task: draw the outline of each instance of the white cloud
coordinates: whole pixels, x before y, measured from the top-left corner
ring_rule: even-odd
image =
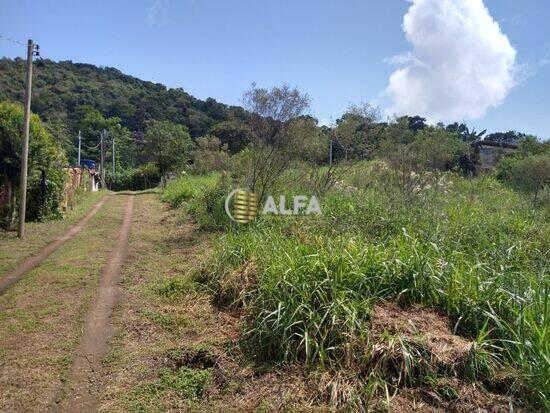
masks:
[[[387,91],[394,101],[390,111],[399,115],[423,115],[433,122],[480,118],[491,108],[500,106],[514,85],[516,51],[512,46],[506,35],[502,33],[498,24],[490,15],[482,0],[410,0],[412,4],[404,18],[403,29],[407,39],[413,47],[412,51],[387,60],[400,66],[390,77]]]

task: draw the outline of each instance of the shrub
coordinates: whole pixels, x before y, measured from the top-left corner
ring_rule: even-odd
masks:
[[[397,142],[388,139],[382,142],[381,147],[381,153],[390,163],[393,168],[406,174],[412,171],[417,172],[426,170],[431,171],[444,171],[458,168],[461,157],[467,153],[469,148],[468,144],[459,140],[455,134],[440,128],[428,127],[419,131],[416,135],[411,144]]]
[[[112,171],[106,171],[106,179],[107,187],[114,191],[129,190],[135,191],[148,189],[158,186],[161,180],[161,175],[155,164],[147,164],[139,168],[120,170],[113,176]]]
[[[29,132],[30,138],[28,172],[28,183],[27,220],[39,220],[60,215],[59,207],[62,201],[66,175],[62,168],[66,165],[66,158],[59,144],[46,129],[37,115],[31,115]],[[19,184],[22,143],[22,135],[24,111],[22,106],[3,102],[0,106],[0,186],[4,186],[6,200],[0,221],[3,227],[8,227],[14,222]]]
[[[199,225],[203,230],[219,230],[225,228],[229,222],[228,218],[225,211],[225,199],[230,191],[229,179],[226,174],[222,174],[215,185],[204,187],[202,191],[189,201],[187,207],[187,211]]]
[[[541,153],[536,155],[530,155],[525,157],[505,158],[500,161],[498,169],[497,176],[511,185],[518,190],[532,195],[533,199],[533,205],[536,205],[540,195],[542,192],[550,190],[550,154]]]

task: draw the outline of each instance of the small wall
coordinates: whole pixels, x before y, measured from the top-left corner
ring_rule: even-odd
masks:
[[[92,191],[90,184],[90,172],[87,168],[75,167],[63,168],[67,174],[64,191],[64,198],[62,204],[62,212],[66,212],[68,208],[72,209],[76,201],[78,194],[82,192],[88,192]]]

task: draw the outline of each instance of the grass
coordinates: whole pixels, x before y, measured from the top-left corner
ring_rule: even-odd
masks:
[[[100,411],[119,412],[138,411],[157,412],[188,409],[199,402],[202,392],[207,386],[210,373],[206,369],[195,366],[166,366],[164,360],[183,344],[190,344],[202,339],[211,340],[207,330],[220,330],[213,318],[202,306],[206,301],[201,295],[202,287],[191,280],[187,273],[200,258],[208,238],[194,233],[192,225],[179,225],[177,214],[171,213],[155,193],[135,197],[134,220],[130,237],[129,260],[122,269],[123,287],[126,293],[125,298],[114,312],[113,322],[119,332],[110,343],[110,350],[104,361],[105,373],[104,377],[105,385],[100,396]]]
[[[29,256],[36,253],[48,243],[65,232],[73,225],[77,223],[105,194],[104,192],[97,192],[93,193],[85,193],[73,209],[68,211],[63,220],[52,220],[44,222],[28,222],[25,227],[26,231],[24,240],[17,239],[17,231],[0,231],[0,274],[13,268]]]
[[[176,411],[215,412],[231,412],[254,411],[262,406],[269,412],[298,396],[305,398],[308,393],[304,390],[296,391],[304,384],[296,373],[283,376],[268,369],[257,369],[254,362],[242,354],[238,344],[239,328],[241,320],[238,315],[220,311],[212,304],[209,292],[203,284],[193,281],[191,274],[199,267],[212,248],[212,239],[219,235],[199,232],[196,225],[182,224],[178,210],[169,210],[155,195],[136,196],[129,254],[131,258],[123,268],[123,287],[126,295],[113,314],[113,323],[118,333],[110,343],[110,350],[104,361],[104,387],[101,392],[99,411],[112,412],[144,411],[151,412]],[[205,375],[208,370],[211,378],[201,392],[183,390],[179,394],[178,385],[196,373]],[[175,331],[170,331],[163,327],[164,317],[145,317],[144,314],[185,315],[188,321]]]
[[[142,384],[137,387],[130,396],[131,399],[130,412],[141,412],[162,411],[157,407],[162,404],[162,399],[171,393],[181,399],[193,401],[201,398],[203,393],[211,381],[211,370],[205,369],[194,369],[184,367],[174,370],[165,368],[158,371],[158,378],[154,381]]]
[[[176,299],[197,291],[199,286],[196,282],[193,281],[190,277],[184,276],[176,277],[162,281],[157,288],[157,293],[160,295],[169,299]]]
[[[535,409],[550,409],[550,322],[548,265],[550,246],[549,210],[533,207],[530,201],[490,177],[466,179],[450,174],[430,177],[430,184],[420,188],[398,186],[384,175],[369,168],[350,175],[351,180],[322,198],[323,217],[263,217],[253,225],[231,228],[220,241],[215,254],[198,278],[210,286],[219,305],[243,309],[246,317],[242,341],[249,354],[256,359],[338,368],[352,355],[360,364],[365,355],[360,352],[368,338],[370,316],[374,303],[385,299],[437,308],[449,314],[454,322],[455,331],[480,342],[463,372],[464,377],[487,379],[495,360],[502,360],[505,369],[514,372],[511,392]],[[255,274],[243,276],[243,269],[253,261]]]
[[[171,332],[177,332],[182,327],[188,325],[188,318],[183,314],[177,313],[173,313],[151,312],[147,311],[143,313],[146,318],[168,331]]]
[[[215,186],[219,179],[220,173],[211,173],[206,175],[188,175],[168,182],[161,196],[161,199],[172,207],[181,207],[185,202],[198,197],[202,193],[206,190]]]
[[[198,224],[201,229],[208,230],[223,230],[227,225],[226,215],[224,206],[225,196],[229,190],[227,175],[215,172],[207,175],[185,175],[168,183],[161,197],[161,199],[172,207],[181,209],[183,220],[190,220]]]

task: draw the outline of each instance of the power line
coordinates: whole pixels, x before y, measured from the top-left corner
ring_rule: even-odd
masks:
[[[84,143],[82,143],[82,146],[89,150],[94,150],[98,148],[99,148],[99,147],[101,143],[101,142],[99,143],[93,147],[90,147]]]
[[[0,39],[5,40],[12,43],[19,44],[19,45],[26,46],[26,43],[16,40],[0,35]]]

